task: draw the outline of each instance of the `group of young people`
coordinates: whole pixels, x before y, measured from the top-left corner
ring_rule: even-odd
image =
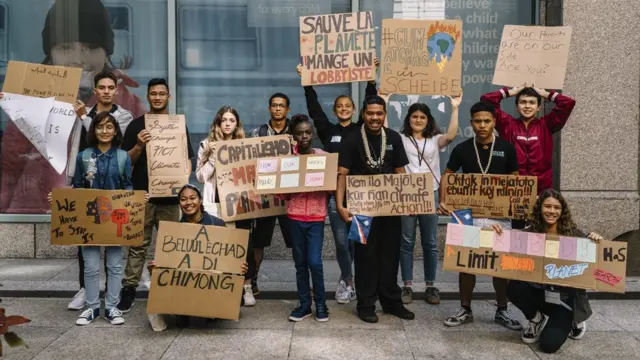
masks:
[[[374,304],[379,300],[384,312],[410,321],[416,316],[404,306],[413,300],[413,256],[418,224],[424,251],[425,302],[435,305],[440,303],[439,290],[435,287],[438,250],[436,235],[438,215],[379,216],[373,218],[366,245],[347,240],[348,227],[353,216],[346,207],[346,177],[350,175],[421,173],[432,174],[439,214],[449,214],[442,189],[439,153],[457,137],[460,97],[450,97],[451,117],[445,134],[440,131],[427,104],[417,103],[410,105],[399,133],[386,126],[387,101],[377,93],[374,80],[367,84],[365,99],[359,112],[350,96],[340,96],[334,100],[333,114],[338,121],[332,122],[322,108],[312,86],[304,86],[308,115],[296,114],[289,119],[290,103],[286,94],[276,93],[269,98],[270,121],[249,133],[254,137],[288,134],[292,138],[293,154],[339,153],[338,186],[336,192],[308,192],[286,195],[286,215],[234,222],[233,226],[250,230],[250,250],[243,270],[245,277],[243,305],[253,307],[260,292],[257,279],[265,248],[270,245],[276,221],[280,224],[286,245],[292,249],[300,304],[288,315],[291,321],[299,321],[314,314],[317,321],[328,321],[329,314],[325,296],[322,250],[325,218],[329,217],[341,273],[334,298],[341,304],[357,301],[357,316],[365,322],[378,322]],[[575,104],[575,100],[556,92],[533,88],[524,84],[523,88],[502,89],[485,95],[470,108],[474,137],[455,146],[443,174],[456,172],[537,176],[539,196],[529,223],[500,219],[474,218],[474,225],[501,231],[512,228],[570,236],[584,236],[576,227],[567,204],[561,194],[552,189],[552,136],[564,126]],[[199,144],[195,172],[205,191],[186,183],[176,197],[147,199],[143,246],[129,248],[126,265],[122,267],[123,247],[108,247],[105,258],[107,272],[105,308],[105,318],[113,324],[124,323],[123,315],[133,308],[154,227],[161,221],[179,221],[221,226],[230,225],[218,218],[220,203],[216,185],[214,146],[216,142],[241,139],[246,136],[238,111],[229,106],[223,106],[216,113],[208,136]],[[132,119],[131,113],[115,103],[119,79],[106,70],[95,75],[93,91],[98,103],[89,109],[79,100],[75,107],[84,134],[73,142],[72,151],[75,161],[68,183],[71,187],[113,190],[128,189],[148,191],[147,161],[145,148],[151,137],[144,124],[144,115]],[[497,301],[496,322],[510,329],[519,330],[523,327],[510,313],[507,306],[509,300],[524,313],[529,322],[521,338],[528,343],[539,341],[544,351],[555,352],[568,337],[581,338],[586,330],[585,320],[591,315],[585,291],[493,278]],[[85,246],[79,250],[80,290],[68,305],[69,309],[83,310],[76,323],[84,326],[100,316],[99,279],[100,252],[98,247]],[[456,326],[473,321],[471,301],[475,275],[459,273],[461,308],[443,322],[448,326]],[[148,83],[147,96],[151,114],[165,114],[171,97],[166,79],[153,79]],[[500,101],[508,97],[515,97],[518,119],[500,110]],[[537,118],[544,97],[557,105],[548,115]],[[325,150],[311,147],[316,133]],[[186,130],[189,158],[195,157]],[[399,267],[404,285],[398,286],[397,275]],[[589,233],[588,238],[599,241],[600,235]]]

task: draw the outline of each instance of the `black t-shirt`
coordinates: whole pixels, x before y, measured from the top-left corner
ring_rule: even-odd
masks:
[[[495,143],[491,163],[487,173],[491,174],[508,175],[518,170],[518,166],[515,147],[507,141],[499,137],[495,137]],[[457,145],[453,150],[447,164],[447,169],[456,172],[461,168],[463,173],[474,173],[481,174],[482,172],[474,148],[474,143],[475,139],[472,138]],[[478,153],[482,167],[486,169],[487,164],[489,160],[489,153],[491,148],[491,144],[485,144],[489,147],[485,149],[483,144],[477,144]]]
[[[396,132],[390,129],[385,128],[386,136],[386,151],[381,168],[370,168],[367,163],[367,159],[364,146],[368,146],[373,159],[377,160],[380,155],[381,149],[381,135],[373,135],[367,131],[367,144],[363,141],[362,136],[360,131],[352,132],[342,139],[339,154],[339,167],[343,167],[349,169],[349,175],[393,174],[395,169],[403,167],[409,163],[400,135]]]
[[[148,191],[148,174],[146,149],[144,149],[137,162],[133,163],[132,182],[134,190],[141,190]],[[137,136],[145,128],[144,115],[142,115],[131,122],[127,128],[124,137],[122,149],[128,151],[134,148],[137,143]],[[177,197],[166,197],[164,198],[152,198],[150,202],[157,205],[175,205],[179,204]],[[186,131],[188,154],[189,160],[195,156],[190,141],[188,128],[187,126]]]

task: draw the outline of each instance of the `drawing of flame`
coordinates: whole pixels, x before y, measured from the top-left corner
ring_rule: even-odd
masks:
[[[449,61],[447,57],[441,57],[439,62],[437,61],[437,57],[438,57],[435,53],[433,57],[432,56],[432,61],[435,62],[440,72],[442,73],[448,62]]]
[[[439,22],[437,22],[430,26],[427,34],[427,38],[429,38],[435,34],[441,32],[450,34],[453,38],[455,42],[459,39],[461,31],[457,29],[455,24],[445,25]]]

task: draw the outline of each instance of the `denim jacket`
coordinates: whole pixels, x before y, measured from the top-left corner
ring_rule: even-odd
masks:
[[[72,184],[74,188],[96,189],[109,190],[133,190],[133,186],[131,180],[132,167],[130,157],[126,157],[126,163],[124,169],[124,174],[121,178],[117,156],[117,152],[122,150],[116,147],[111,147],[107,152],[103,153],[94,146],[90,163],[86,170],[84,166],[81,152],[76,155],[76,165]]]

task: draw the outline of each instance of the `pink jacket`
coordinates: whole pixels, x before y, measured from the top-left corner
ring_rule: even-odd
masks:
[[[324,222],[326,217],[328,214],[328,191],[317,191],[315,192],[307,192],[290,194],[286,202],[287,215],[290,219],[305,222]],[[320,149],[313,149],[313,154],[322,154],[327,152]],[[298,152],[294,149],[294,155]]]

